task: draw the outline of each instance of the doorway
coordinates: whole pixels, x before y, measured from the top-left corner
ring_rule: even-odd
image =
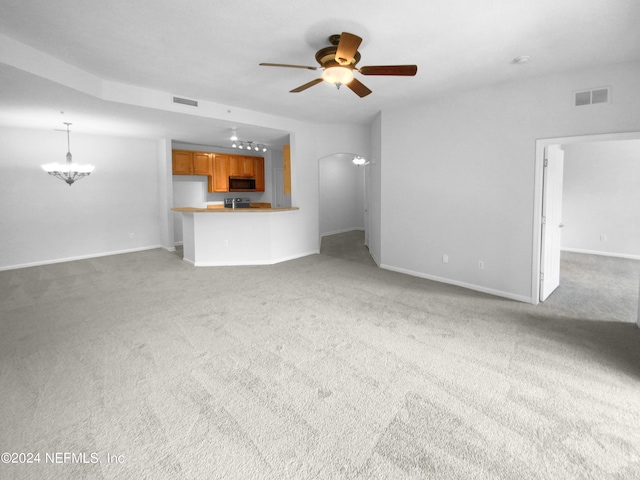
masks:
[[[551,268],[552,277],[554,268],[560,269],[559,240],[550,238],[553,231],[557,232],[559,237],[563,223],[561,214],[562,208],[562,189],[559,193],[553,193],[554,185],[562,184],[563,169],[562,164],[562,153],[559,159],[553,152],[562,151],[561,145],[565,145],[566,149],[586,148],[579,145],[571,146],[571,144],[583,144],[587,143],[632,140],[640,140],[640,132],[545,139],[536,141],[535,184],[534,224],[533,252],[532,303],[535,304],[548,298],[555,288],[553,277],[549,285],[545,285]],[[584,215],[589,216],[593,214],[592,207],[585,207]],[[550,225],[549,216],[550,210],[552,215],[556,212],[560,212]],[[567,248],[571,251],[580,252],[580,249]],[[583,253],[598,253],[589,251],[583,248]],[[549,164],[555,160],[555,168]],[[635,274],[640,280],[640,271]],[[637,305],[640,311],[640,298]],[[637,322],[640,324],[640,314]],[[636,258],[634,253],[631,258]],[[637,147],[633,146],[634,152]]]

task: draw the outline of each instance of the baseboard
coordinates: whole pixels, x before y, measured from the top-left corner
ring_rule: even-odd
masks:
[[[640,260],[640,255],[622,254],[607,252],[588,250],[583,249],[567,248],[562,248],[561,251],[594,255],[629,259],[636,260]]]
[[[369,251],[369,253],[372,258],[378,267],[381,267],[381,263],[380,262],[375,255],[370,252],[372,251]]]
[[[302,253],[284,257],[280,257],[278,258],[260,262],[252,261],[232,262],[234,263],[226,262],[194,262],[188,261],[197,267],[211,267],[234,266],[244,266],[267,265],[272,265],[308,256],[310,255],[319,254],[319,250],[316,250],[305,253]]]
[[[527,303],[532,303],[531,297],[524,296],[497,290],[481,286],[444,278],[410,270],[381,264],[380,268],[430,280],[438,282],[457,286],[484,293],[517,301]]]
[[[155,246],[140,247],[138,248],[100,253],[87,255],[55,259],[29,263],[0,267],[0,271],[10,270],[54,264],[101,257],[115,255],[130,253],[161,248],[169,250],[168,248],[161,245],[153,245]]]
[[[329,232],[321,234],[321,237],[329,236],[354,231],[364,231],[364,228],[348,228],[350,229],[336,230],[338,231]]]

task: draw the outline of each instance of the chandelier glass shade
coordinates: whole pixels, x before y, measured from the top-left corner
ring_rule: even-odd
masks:
[[[55,162],[42,165],[42,168],[50,175],[52,175],[66,182],[70,186],[76,181],[91,174],[95,167],[92,165],[81,165],[73,163],[70,148],[69,127],[72,123],[65,122],[67,129],[67,135],[68,151],[66,155],[66,163],[59,163]]]

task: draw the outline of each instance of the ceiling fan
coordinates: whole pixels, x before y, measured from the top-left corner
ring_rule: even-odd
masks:
[[[315,57],[320,67],[270,63],[260,63],[261,66],[268,66],[305,69],[312,70],[323,70],[322,77],[313,80],[290,91],[292,93],[299,93],[323,81],[334,84],[339,88],[344,84],[360,97],[364,97],[370,94],[371,90],[354,77],[354,70],[363,75],[371,75],[414,76],[417,71],[417,65],[364,66],[359,68],[355,67],[360,60],[361,56],[357,50],[363,40],[358,36],[344,31],[342,34],[330,35],[329,40],[332,45],[316,51]]]

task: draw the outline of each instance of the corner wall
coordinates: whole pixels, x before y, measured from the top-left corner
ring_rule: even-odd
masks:
[[[640,63],[616,65],[604,70],[589,70],[537,78],[524,82],[516,82],[453,95],[424,104],[385,112],[382,118],[381,250],[383,267],[523,301],[532,301],[532,257],[537,254],[533,249],[535,139],[640,130],[640,98],[636,92],[640,79]],[[612,86],[614,103],[577,108],[572,105],[572,91],[604,85]],[[420,138],[423,148],[399,144],[396,138]],[[484,262],[484,269],[478,269],[478,261]],[[450,260],[443,264],[445,253]]]
[[[93,173],[70,186],[59,179],[48,175],[41,169],[41,164],[55,161],[64,162],[67,149],[66,132],[5,128],[0,128],[0,188],[2,203],[0,238],[0,269],[4,269],[157,247],[161,245],[161,225],[158,206],[159,190],[158,145],[156,141],[74,134],[71,130],[71,149],[75,163],[96,165]]]
[[[574,143],[563,145],[565,154],[563,184],[562,219],[565,226],[562,231],[562,246],[563,250],[640,259],[640,140]]]

